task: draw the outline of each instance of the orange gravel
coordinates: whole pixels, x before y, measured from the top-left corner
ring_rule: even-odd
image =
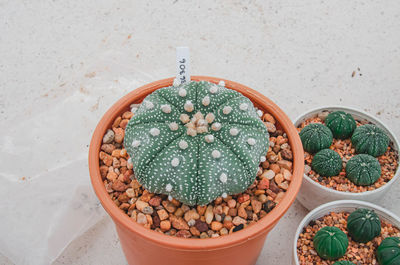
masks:
[[[309,223],[307,227],[304,228],[297,241],[297,253],[299,261],[301,265],[330,265],[335,263],[337,261],[330,261],[321,259],[317,254],[313,246],[313,238],[317,231],[323,227],[328,226],[335,226],[341,229],[344,233],[348,234],[346,229],[347,223],[347,219],[350,213],[346,212],[334,213],[336,212],[331,212],[331,213],[323,217]],[[371,241],[367,243],[358,243],[352,240],[350,236],[348,236],[349,244],[346,254],[338,260],[347,260],[360,265],[378,264],[376,259],[375,254],[377,248],[384,238],[395,236],[400,237],[400,229],[382,220],[381,221],[381,235],[375,238]]]
[[[343,161],[343,167],[338,176],[328,177],[323,177],[311,169],[311,163],[313,158],[312,154],[305,152],[305,173],[314,181],[324,186],[335,190],[347,192],[352,192],[356,193],[374,190],[386,184],[393,178],[398,167],[399,159],[397,151],[392,148],[394,142],[390,142],[388,149],[382,156],[377,157],[380,164],[382,173],[380,177],[373,185],[367,186],[359,186],[350,181],[346,176],[345,168],[346,162],[356,154],[350,139],[346,139],[342,140],[334,138],[330,148],[338,153],[341,157]],[[319,117],[312,117],[303,122],[297,129],[299,133],[306,125],[312,123],[320,123],[324,124],[323,120]],[[366,124],[365,122],[356,121],[358,126]]]

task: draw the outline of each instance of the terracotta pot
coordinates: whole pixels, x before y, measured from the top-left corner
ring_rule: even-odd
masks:
[[[240,92],[251,100],[256,107],[270,113],[277,121],[288,136],[289,142],[292,147],[293,157],[293,174],[292,181],[286,194],[282,200],[268,215],[249,227],[227,236],[205,239],[185,239],[168,236],[145,228],[135,222],[114,204],[104,186],[100,175],[99,164],[99,153],[103,136],[116,117],[129,109],[131,103],[140,103],[145,97],[156,89],[172,85],[173,77],[151,83],[134,90],[122,98],[109,109],[100,121],[95,130],[91,141],[89,153],[89,169],[93,187],[101,203],[115,223],[122,247],[129,264],[134,265],[198,265],[202,264],[213,265],[229,264],[234,265],[246,265],[255,264],[264,244],[267,234],[277,223],[293,202],[299,190],[302,181],[304,166],[304,156],[301,142],[295,127],[285,113],[269,99],[257,92],[243,85],[225,79],[226,87]],[[202,76],[192,76],[193,81],[205,80],[216,83],[224,79]]]

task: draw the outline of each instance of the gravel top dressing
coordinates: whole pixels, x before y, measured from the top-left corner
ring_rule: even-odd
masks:
[[[286,134],[280,130],[280,126],[270,114],[257,111],[269,133],[269,148],[266,156],[259,165],[256,179],[244,192],[234,195],[221,196],[204,206],[188,206],[169,196],[149,192],[140,185],[134,175],[132,163],[126,150],[123,145],[125,129],[130,119],[135,115],[129,111],[116,118],[112,126],[104,136],[99,159],[101,175],[106,189],[115,204],[135,221],[145,227],[167,235],[188,238],[206,238],[223,236],[240,230],[256,222],[268,214],[283,198],[292,178],[292,164],[293,156]]]
[[[333,138],[333,141],[329,148],[339,154],[343,162],[343,167],[338,175],[326,177],[320,175],[312,169],[312,161],[315,154],[310,153],[305,151],[305,173],[314,181],[324,186],[338,191],[351,192],[356,193],[374,190],[386,184],[393,178],[398,167],[398,152],[392,148],[394,143],[390,142],[389,146],[384,154],[376,157],[381,167],[381,174],[377,181],[371,185],[365,186],[357,185],[351,181],[346,176],[346,163],[357,154],[350,138],[344,139],[339,139]],[[313,123],[325,124],[324,119],[327,113],[322,113],[317,116],[309,118],[305,121],[297,128],[299,132],[307,125]],[[366,122],[361,122],[356,120],[356,127],[367,124]]]

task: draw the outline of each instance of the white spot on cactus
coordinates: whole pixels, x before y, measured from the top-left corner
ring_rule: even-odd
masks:
[[[208,106],[210,103],[210,97],[208,96],[206,96],[202,99],[202,103],[204,106]]]
[[[252,146],[255,145],[256,141],[254,138],[248,138],[247,143]]]
[[[133,145],[131,146],[135,148],[140,146],[141,142],[138,140],[133,140],[131,145]]]
[[[244,111],[248,109],[248,104],[246,103],[241,103],[239,107],[240,110]]]
[[[184,150],[188,147],[188,143],[184,140],[181,140],[178,144],[180,148]]]
[[[230,134],[233,136],[237,136],[239,132],[240,131],[236,128],[231,128],[230,130]]]
[[[160,130],[157,128],[151,128],[150,130],[150,134],[153,136],[158,136],[160,134]]]
[[[205,133],[209,130],[208,129],[207,126],[198,126],[196,129],[196,130],[198,134]]]
[[[187,131],[187,135],[192,136],[193,137],[197,135],[197,130],[193,128],[188,128]]]
[[[168,195],[168,200],[171,201],[173,200],[173,197],[170,195]]]
[[[154,104],[153,103],[149,101],[145,101],[145,103],[144,101],[146,109],[153,109],[154,108]]]
[[[181,88],[180,90],[179,88],[178,94],[180,97],[184,97],[188,94],[187,93],[186,89]]]
[[[128,164],[132,164],[132,158],[130,156],[129,159],[127,161]]]
[[[173,187],[172,185],[168,183],[165,188],[167,192],[171,192]]]
[[[216,150],[213,150],[211,154],[214,159],[220,158],[221,156],[221,155],[220,151]]]
[[[215,131],[219,131],[221,128],[221,124],[217,122],[216,122],[211,125],[211,129]]]
[[[188,112],[192,112],[194,110],[194,106],[192,102],[188,100],[184,105],[184,110]]]
[[[223,109],[223,114],[227,115],[232,111],[232,107],[228,106],[225,106]]]
[[[173,167],[177,167],[179,164],[180,163],[179,158],[174,158],[171,160],[171,164]]]
[[[212,135],[206,135],[205,137],[205,141],[208,143],[210,143],[214,142],[214,136]]]
[[[257,113],[259,117],[262,117],[263,113],[261,110],[257,110]]]
[[[225,82],[222,80],[220,81],[219,81],[218,85],[223,86],[225,86]]]
[[[265,162],[266,161],[266,157],[265,156],[261,156],[260,158],[260,162]]]
[[[227,182],[227,178],[228,178],[227,174],[223,173],[222,173],[219,178],[222,183],[226,183]]]
[[[186,114],[181,114],[180,117],[181,122],[185,124],[189,122],[190,121],[190,117]]]
[[[225,199],[226,197],[227,199],[227,193],[223,192],[225,193],[222,193],[221,197]]]
[[[213,84],[210,88],[210,93],[212,94],[216,94],[218,91],[218,87],[214,85]]]
[[[169,124],[169,126],[170,130],[174,131],[178,130],[179,127],[177,123],[175,122],[173,122]]]
[[[176,78],[173,80],[173,85],[174,87],[178,87],[180,84],[179,80]]]
[[[213,122],[215,118],[215,115],[212,113],[208,113],[205,118],[205,119],[209,124]]]
[[[167,104],[163,104],[165,105],[161,105],[161,109],[164,113],[168,113],[167,114],[171,112],[171,106]]]

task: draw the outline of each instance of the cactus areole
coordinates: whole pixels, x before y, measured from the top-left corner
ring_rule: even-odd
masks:
[[[219,197],[243,192],[254,182],[260,161],[264,161],[269,145],[269,137],[267,129],[259,117],[251,101],[240,93],[225,87],[223,83],[217,84],[204,81],[192,82],[158,89],[144,99],[141,105],[126,127],[124,145],[132,160],[135,177],[150,192],[168,195],[170,199],[174,198],[188,205],[204,205]]]

